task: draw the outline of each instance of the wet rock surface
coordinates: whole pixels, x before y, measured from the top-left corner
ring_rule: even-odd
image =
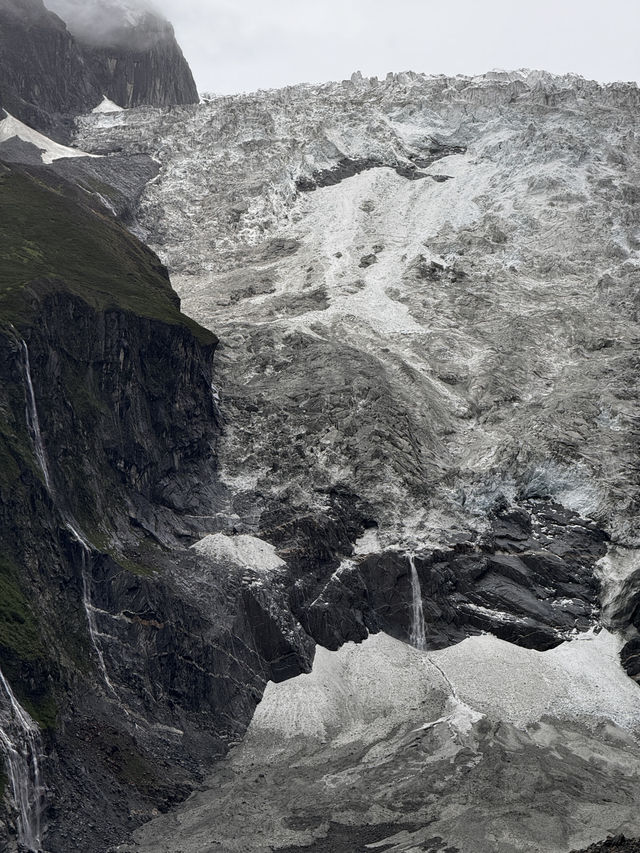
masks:
[[[439,648],[459,641],[473,632],[486,631],[522,646],[544,650],[556,646],[575,631],[586,630],[597,617],[599,584],[594,576],[594,567],[606,552],[606,534],[593,523],[553,504],[538,501],[494,515],[491,532],[480,542],[459,542],[448,550],[414,554],[414,559],[425,598],[428,647]],[[408,639],[411,627],[409,561],[407,554],[390,551],[346,559],[330,576],[302,575],[295,584],[294,611],[311,636],[325,648],[336,649],[345,641],[361,641],[371,632],[382,630],[401,639]]]
[[[601,843],[592,845],[580,851],[573,851],[573,853],[638,853],[640,850],[640,841],[627,838],[623,835],[610,836],[606,841]]]

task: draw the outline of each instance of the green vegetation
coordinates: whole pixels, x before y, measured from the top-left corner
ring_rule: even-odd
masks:
[[[107,215],[76,187],[51,173],[43,170],[21,170],[11,168],[0,172],[0,316],[20,326],[33,315],[33,288],[42,293],[62,291],[74,294],[96,309],[121,309],[146,317],[187,328],[203,343],[213,343],[216,337],[179,312],[175,296],[156,256],[118,223]],[[32,284],[31,293],[26,288]]]
[[[39,670],[46,668],[46,652],[40,633],[35,614],[20,587],[18,581],[18,570],[14,563],[4,555],[0,557],[0,655],[2,659],[4,675],[15,685],[17,680],[14,674],[25,664]],[[35,691],[27,695],[16,689],[19,701],[43,729],[54,728],[57,713],[55,701],[48,684],[39,684]]]
[[[19,587],[16,577],[16,570],[12,563],[8,562],[5,557],[0,557],[0,646],[13,652],[16,657],[23,661],[32,661],[44,658],[44,651],[33,612],[30,606]]]
[[[57,708],[54,696],[48,688],[44,693],[38,696],[21,696],[20,701],[27,712],[38,724],[42,731],[55,729],[57,712]]]

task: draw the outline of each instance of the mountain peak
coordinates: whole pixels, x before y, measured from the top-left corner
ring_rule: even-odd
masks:
[[[146,104],[157,106],[198,103],[198,93],[189,67],[176,41],[172,26],[146,4],[112,0],[105,3],[78,3],[73,0],[49,0],[47,9],[41,0],[0,0],[0,72],[2,105],[17,118],[59,140],[68,141],[70,116],[90,111],[106,97],[124,107]]]

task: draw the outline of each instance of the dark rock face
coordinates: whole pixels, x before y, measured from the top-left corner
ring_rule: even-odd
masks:
[[[437,182],[442,182],[452,179],[446,175],[431,175],[418,168],[417,162],[411,159],[386,162],[381,159],[371,158],[361,159],[341,158],[334,168],[314,172],[312,176],[300,176],[296,182],[296,189],[300,192],[310,192],[322,187],[333,186],[348,178],[367,170],[387,166],[394,169],[399,176],[412,180],[428,178]],[[442,150],[446,151],[430,159],[421,159],[420,163],[423,169],[436,160],[454,153],[464,152],[464,148],[457,146],[451,146]]]
[[[620,652],[621,663],[631,678],[640,683],[640,637],[635,637],[628,641]]]
[[[147,14],[136,29],[124,29],[112,35],[108,45],[97,45],[80,40],[81,49],[97,87],[110,99],[125,108],[146,104],[161,106],[180,104],[198,103],[199,99],[193,76],[175,39],[174,31],[170,24],[155,15]],[[138,27],[142,32],[138,37]]]
[[[448,549],[416,554],[415,564],[421,583],[429,648],[442,648],[481,631],[488,631],[500,638],[528,648],[543,650],[559,645],[574,630],[585,630],[592,624],[598,608],[598,584],[594,576],[594,565],[606,552],[606,535],[596,525],[550,502],[532,501],[513,511],[495,513],[491,535],[478,542],[461,542]],[[412,597],[409,556],[396,550],[356,557],[337,565],[309,567],[295,583],[292,599],[293,610],[312,637],[326,648],[337,649],[346,641],[361,641],[371,632],[383,631],[406,641],[410,633]]]
[[[23,260],[16,273],[5,256],[0,291],[0,533],[4,545],[0,565],[0,666],[20,701],[44,731],[45,752],[41,767],[47,788],[46,847],[54,853],[104,849],[125,838],[132,827],[187,795],[208,765],[244,732],[268,680],[309,671],[314,645],[288,611],[284,577],[280,572],[262,578],[240,566],[222,565],[188,548],[205,534],[222,501],[215,453],[221,426],[211,387],[216,338],[179,315],[178,301],[159,262],[86,195],[43,168],[30,173],[3,166],[0,205],[10,196],[15,222],[9,227],[3,216],[3,251]],[[59,219],[66,234],[85,220],[88,230],[74,248],[57,255],[57,242],[49,248],[39,230],[38,217]],[[20,269],[36,269],[22,247],[38,244],[41,259],[66,278],[38,278],[20,286]],[[100,268],[112,269],[111,294],[104,300],[91,263],[102,249],[106,254]],[[137,288],[126,297],[128,285],[115,273],[124,258],[135,259],[129,269]],[[27,383],[31,380],[38,421],[37,436]],[[19,195],[30,218],[20,225]],[[78,266],[87,272],[84,284],[75,277]],[[13,823],[11,810],[2,817]]]
[[[89,75],[79,47],[60,19],[46,9],[41,0],[0,0],[0,92],[3,107],[20,120],[50,135],[59,136],[64,135],[64,127],[59,115],[84,112],[99,103],[101,96],[94,81]]]
[[[164,106],[172,104],[198,103],[198,95],[190,70],[176,42],[172,27],[159,17],[149,14],[142,21],[144,40],[134,27],[122,28],[107,45],[83,42],[71,34],[61,19],[46,8],[41,0],[0,0],[0,96],[4,109],[26,123],[58,139],[68,139],[71,123],[68,117],[92,109],[106,96],[124,107],[145,104]]]
[[[438,160],[454,154],[462,154],[466,152],[466,147],[432,140],[431,144],[425,148],[426,153],[421,156],[408,152],[406,157],[397,157],[393,160],[386,161],[381,158],[354,158],[342,157],[333,168],[315,171],[311,176],[303,175],[296,180],[296,189],[300,192],[306,192],[313,191],[319,188],[335,185],[348,178],[367,170],[387,166],[394,169],[400,176],[412,180],[423,178],[429,178],[437,182],[449,181],[451,176],[441,175],[431,175],[421,170],[428,167]]]
[[[640,840],[626,838],[624,835],[610,836],[606,841],[594,844],[580,851],[573,851],[573,853],[640,853]]]

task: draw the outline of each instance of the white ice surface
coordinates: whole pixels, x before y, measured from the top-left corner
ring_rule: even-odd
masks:
[[[231,536],[221,533],[216,533],[205,537],[193,546],[197,552],[221,562],[228,562],[234,565],[265,571],[277,569],[286,564],[277,556],[274,546],[256,537],[244,534],[235,536]]]
[[[123,108],[105,96],[102,101],[102,102],[92,110],[92,113],[97,114],[119,112],[123,111]]]
[[[535,722],[548,715],[563,719],[606,719],[633,730],[640,726],[640,687],[626,675],[620,664],[619,652],[624,640],[603,629],[599,634],[592,632],[584,633],[550,651],[540,652],[519,647],[487,634],[469,638],[457,645],[430,655],[442,668],[454,686],[459,697],[479,712],[520,726]]]
[[[305,199],[306,215],[300,236],[312,247],[319,247],[317,262],[322,268],[330,300],[329,309],[308,312],[289,321],[292,326],[305,328],[314,323],[348,319],[367,324],[380,334],[425,335],[425,329],[411,315],[406,305],[390,297],[388,288],[401,286],[401,275],[408,262],[419,255],[431,256],[424,243],[448,223],[458,228],[471,224],[480,216],[480,209],[473,199],[486,192],[495,170],[491,164],[475,165],[468,156],[456,155],[438,160],[436,173],[453,175],[460,180],[438,183],[427,180],[410,182],[399,176],[390,168],[371,169],[333,186],[320,189]],[[361,258],[372,253],[375,244],[383,247],[377,253],[377,262],[366,268],[359,267]],[[344,289],[350,278],[360,278],[364,286],[357,294]]]
[[[359,644],[348,643],[335,653],[318,647],[312,672],[280,684],[270,683],[251,723],[250,731],[265,732],[284,738],[300,736],[323,739],[339,731],[339,740],[351,740],[374,725],[380,734],[416,717],[426,726],[446,719],[450,725],[465,725],[483,715],[522,727],[550,715],[560,719],[597,722],[606,719],[632,730],[640,728],[640,688],[623,672],[617,656],[622,640],[605,630],[598,634],[588,633],[545,653],[521,648],[488,635],[473,637],[445,650],[425,653],[380,632]],[[443,714],[433,699],[435,692],[449,697],[450,704]]]
[[[445,680],[435,667],[429,666],[424,655],[407,645],[382,634],[370,636],[363,644],[348,643],[335,653],[318,646],[312,672],[279,684],[269,683],[252,721],[251,730],[267,731],[285,738],[300,736],[323,739],[338,731],[345,739],[356,738],[358,731],[374,727],[389,731],[396,725],[417,715],[434,685],[447,689]],[[435,714],[425,713],[425,722],[441,716],[442,707],[438,706]]]
[[[381,549],[381,545],[379,539],[377,528],[371,528],[366,530],[356,541],[354,545],[354,553],[358,555],[364,555],[372,553],[379,553]]]
[[[0,122],[0,144],[16,137],[25,142],[32,144],[41,151],[42,163],[49,164],[58,159],[77,157],[96,157],[83,151],[65,146],[55,142],[7,113],[7,117]]]

